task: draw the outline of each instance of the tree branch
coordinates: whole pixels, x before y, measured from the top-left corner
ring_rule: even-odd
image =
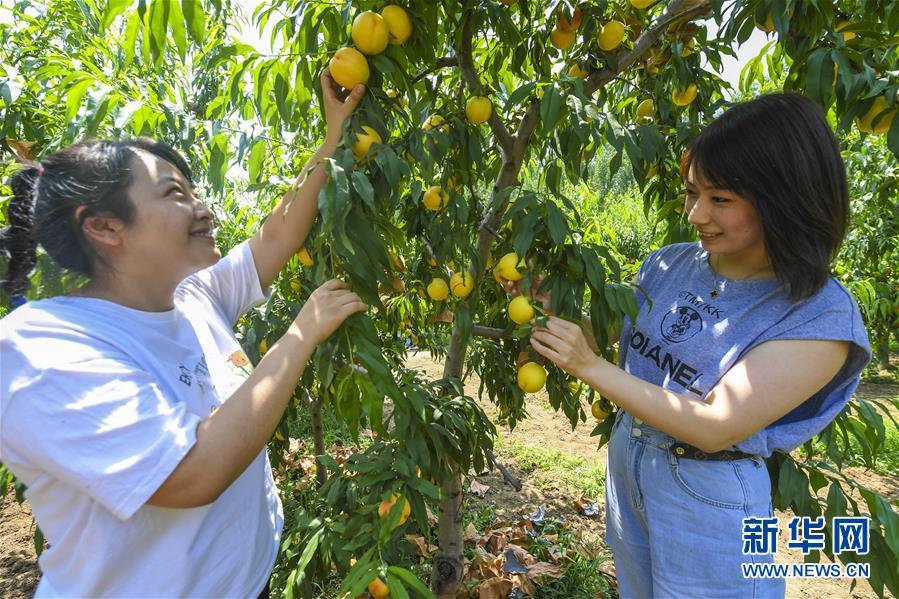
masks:
[[[511,334],[507,334],[504,329],[489,327],[481,325],[472,325],[472,334],[476,336],[498,339],[502,339],[511,338]]]
[[[439,69],[457,66],[459,62],[458,57],[452,56],[447,56],[436,59],[434,66],[420,73],[411,80],[411,84],[413,85],[428,75]]]
[[[536,98],[532,100],[527,112],[521,122],[518,131],[515,136],[513,152],[516,159],[523,162],[524,153],[528,146],[532,135],[539,121],[539,114],[540,102]]]
[[[511,474],[511,472],[500,463],[496,458],[492,450],[487,450],[486,453],[489,459],[493,461],[495,465],[500,471],[505,481],[511,485],[516,491],[520,492],[523,486],[520,480]]]
[[[678,11],[686,0],[672,0],[668,4],[666,9],[655,23],[641,34],[636,41],[632,50],[623,54],[617,61],[614,67],[609,67],[593,73],[589,76],[584,87],[586,96],[590,96],[643,56],[656,41],[661,34],[672,22],[682,19],[688,19],[707,10],[709,6],[709,0],[701,3],[684,11]]]
[[[462,76],[470,92],[474,95],[483,95],[483,86],[474,68],[472,47],[473,33],[471,14],[473,10],[467,9],[465,13],[463,24],[463,31],[460,42],[459,55],[459,65]],[[514,141],[509,131],[496,110],[492,110],[488,123],[506,157],[511,153]]]

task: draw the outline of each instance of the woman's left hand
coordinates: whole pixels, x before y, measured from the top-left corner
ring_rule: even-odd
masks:
[[[582,375],[598,357],[592,351],[583,330],[579,325],[554,316],[550,316],[545,327],[535,327],[531,336],[531,343],[537,352],[550,360],[567,372],[582,380]]]
[[[323,111],[327,126],[327,137],[334,141],[339,141],[344,121],[349,117],[356,108],[364,95],[365,85],[358,84],[349,94],[333,80],[329,69],[325,68],[320,77],[323,91]]]

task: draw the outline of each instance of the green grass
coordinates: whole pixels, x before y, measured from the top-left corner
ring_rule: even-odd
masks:
[[[599,568],[604,562],[610,560],[611,556],[595,557],[590,557],[579,554],[574,554],[566,567],[565,574],[562,578],[550,581],[540,587],[538,591],[539,597],[547,599],[593,599],[597,597],[616,597],[617,593],[610,585],[607,577],[600,573]]]
[[[899,429],[892,427],[887,429],[887,436],[883,454],[877,461],[877,465],[875,468],[878,472],[892,476],[899,476]]]
[[[881,474],[892,476],[899,476],[899,428],[895,427],[889,419],[885,419],[886,435],[883,451],[875,463],[875,471]]]
[[[883,476],[899,476],[899,430],[888,417],[882,414],[885,431],[884,444],[876,454],[872,471]],[[865,468],[862,450],[858,442],[853,436],[849,438],[849,449],[846,453],[847,457],[846,465]],[[817,439],[814,443],[814,448],[822,457],[826,455],[826,446]],[[841,452],[845,449],[845,441],[838,435],[837,442]]]
[[[559,488],[571,492],[582,493],[592,498],[600,497],[604,494],[605,482],[605,467],[596,463],[590,464],[587,459],[545,446],[533,446],[501,436],[496,441],[496,450],[514,459],[518,467],[532,475],[528,482],[539,489]]]

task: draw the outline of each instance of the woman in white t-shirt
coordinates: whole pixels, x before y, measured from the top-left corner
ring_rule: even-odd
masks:
[[[187,162],[168,146],[148,139],[81,142],[20,170],[13,178],[14,196],[0,246],[10,258],[4,288],[18,307],[0,322],[0,460],[27,486],[26,497],[50,546],[39,558],[43,576],[36,596],[255,597],[265,590],[278,547],[283,519],[265,448],[314,349],[351,315],[367,307],[343,282],[332,279],[313,292],[288,330],[252,371],[231,329],[241,315],[266,297],[265,290],[303,243],[317,215],[317,196],[326,176],[321,163],[337,149],[343,124],[365,93],[361,84],[344,99],[326,70],[322,77],[327,139],[255,235],[222,258],[215,245],[212,213],[196,196]],[[68,295],[24,303],[28,272],[34,267],[36,243],[64,268],[87,275],[88,283]]]

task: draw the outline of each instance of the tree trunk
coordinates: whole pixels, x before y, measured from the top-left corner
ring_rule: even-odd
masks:
[[[464,573],[463,568],[462,501],[462,483],[461,474],[456,473],[441,485],[442,497],[439,507],[438,528],[438,551],[434,560],[431,582],[431,590],[440,599],[456,599]]]
[[[314,454],[317,456],[326,454],[322,418],[322,407],[323,403],[320,399],[310,398],[310,416],[312,427],[314,446]],[[316,459],[316,477],[318,485],[321,486],[327,482],[327,468]]]
[[[890,366],[889,357],[889,335],[888,333],[877,347],[877,356],[879,360],[880,370],[889,370]]]
[[[462,472],[457,472],[441,485],[442,497],[439,505],[438,526],[438,552],[435,558],[430,585],[432,590],[439,599],[455,599],[461,586],[463,572],[462,495]],[[455,319],[443,374],[444,378],[461,378],[469,339],[463,337],[460,319]],[[507,186],[517,184],[525,148],[533,127],[527,133],[523,144],[517,145],[511,156],[507,156],[506,163],[499,176],[493,191],[494,195]],[[482,264],[486,264],[495,231],[507,206],[507,200],[493,214],[486,217],[480,231],[477,245]],[[477,284],[483,277],[483,271],[471,272]]]

